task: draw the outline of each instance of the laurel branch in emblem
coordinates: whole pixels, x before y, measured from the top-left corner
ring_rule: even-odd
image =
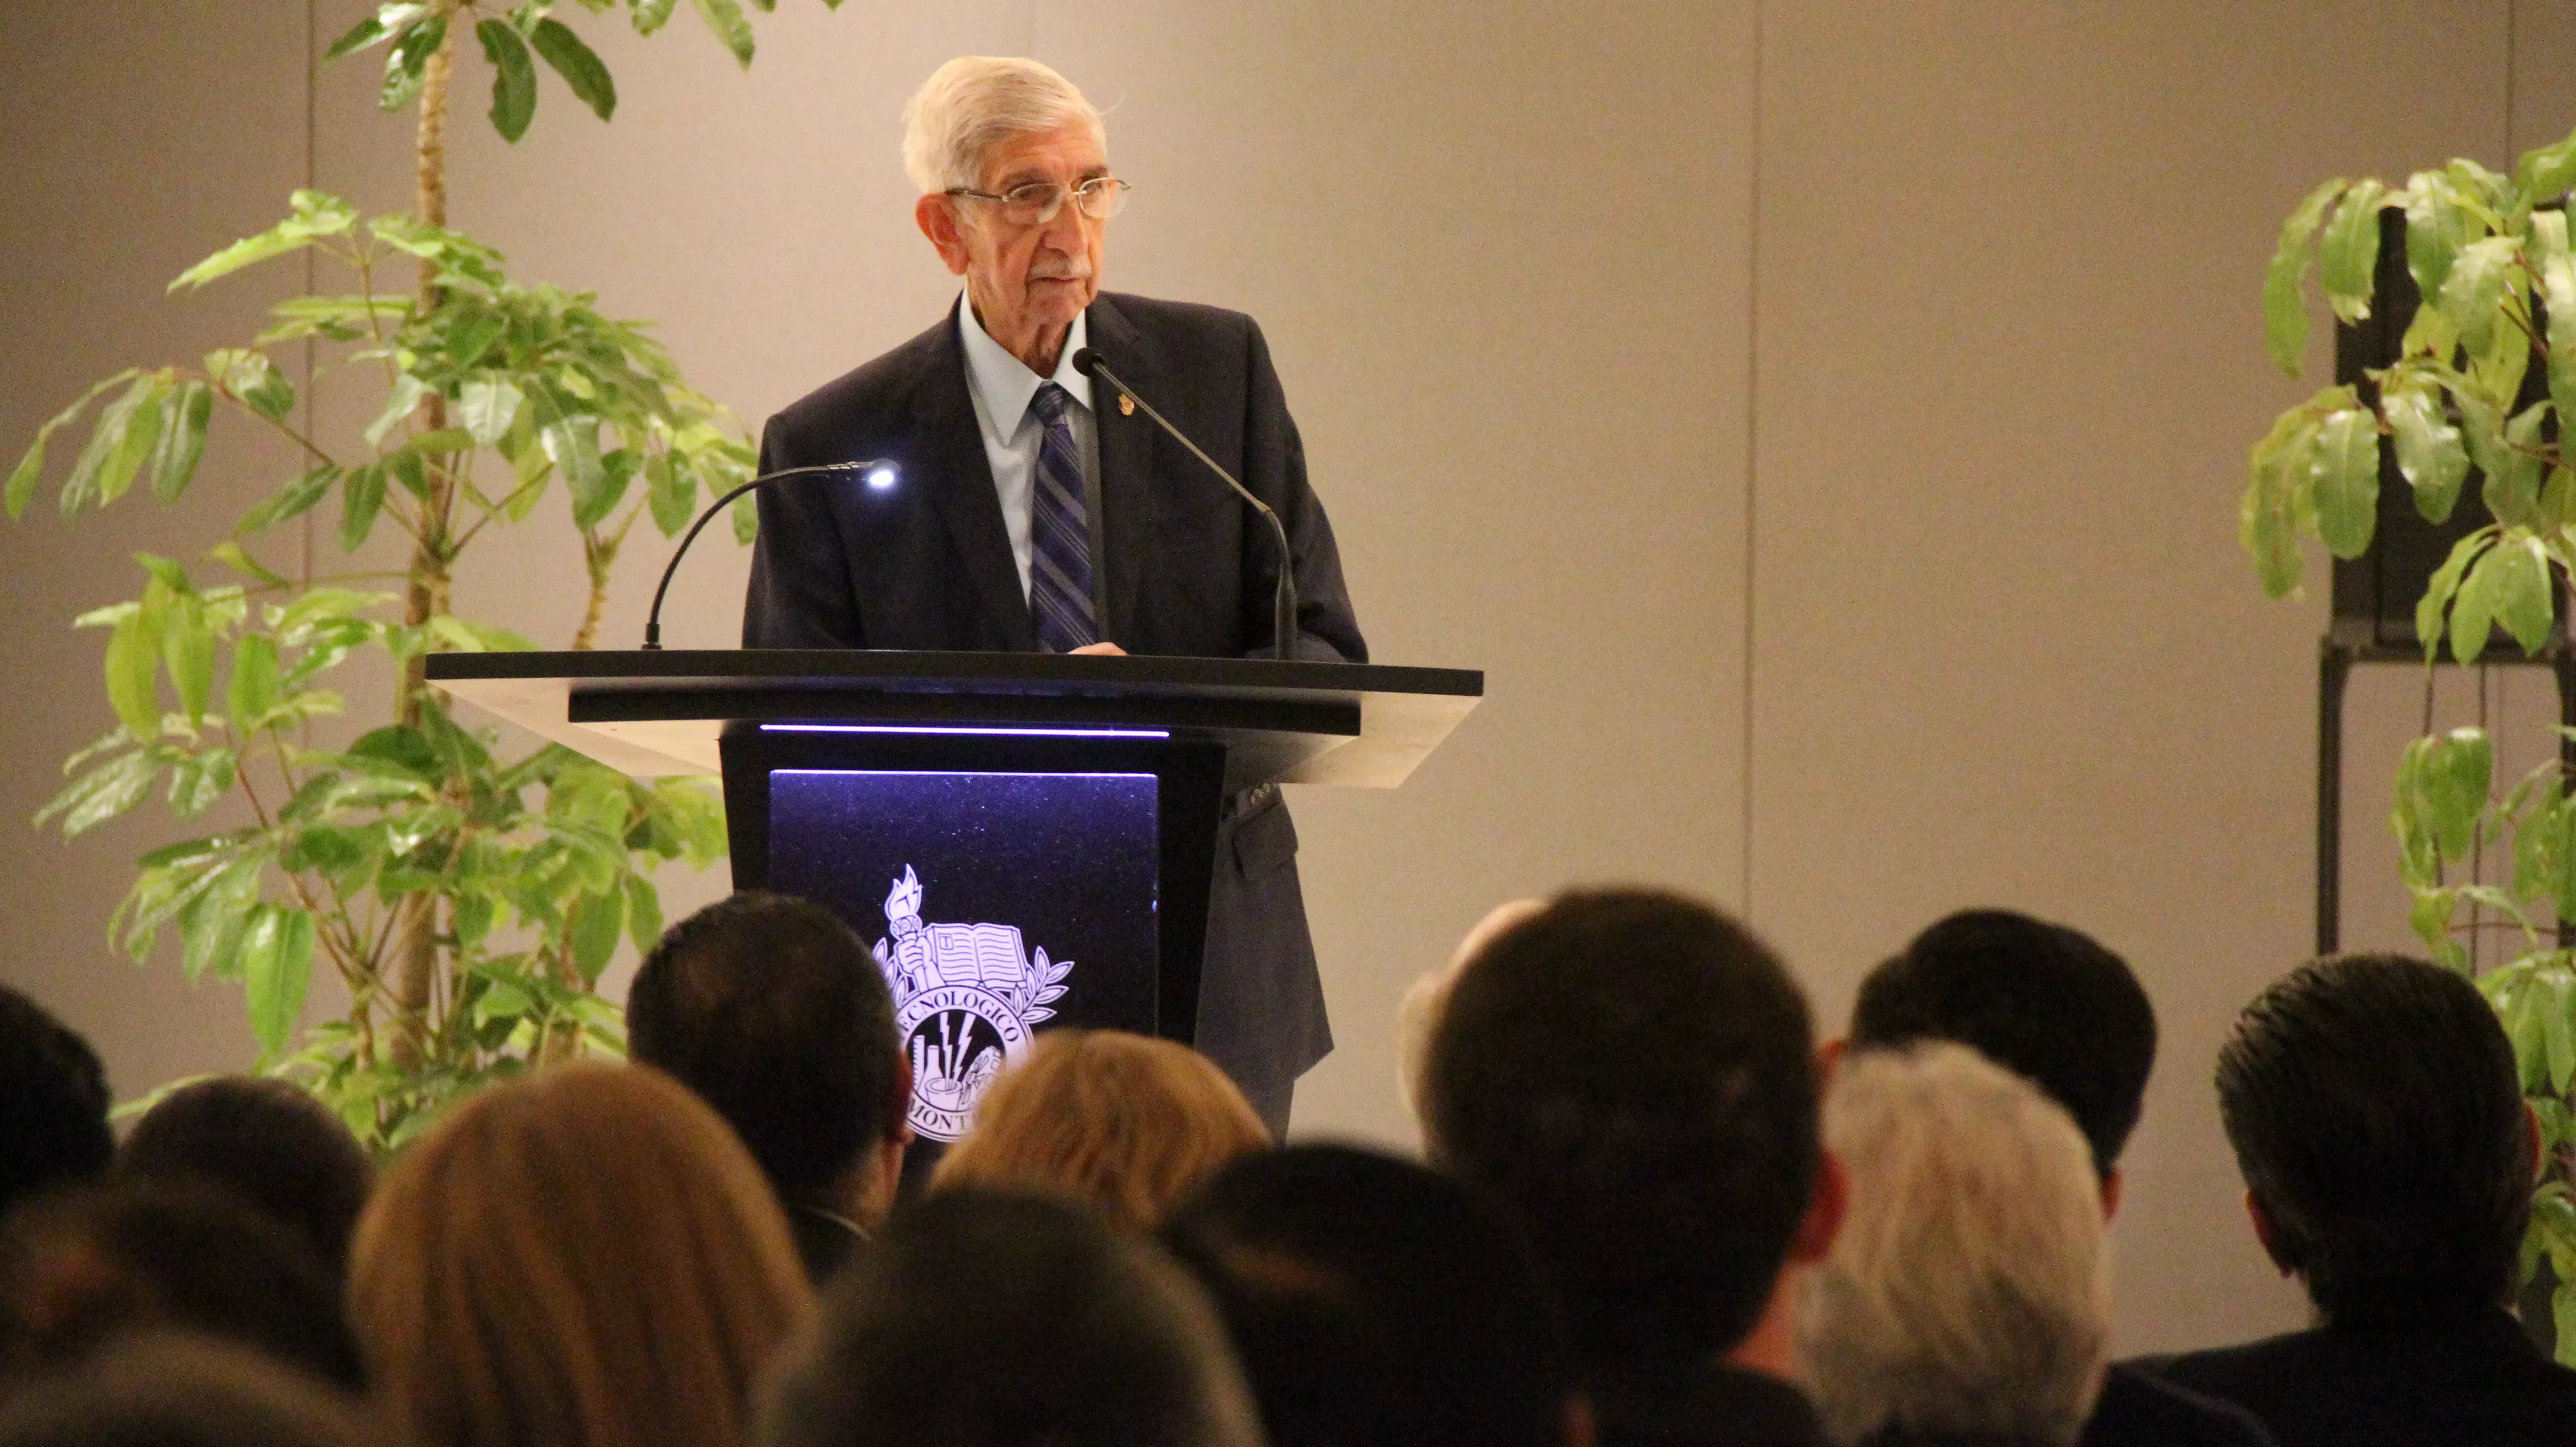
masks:
[[[1034,1026],[1054,1016],[1050,1005],[1065,994],[1073,960],[1051,961],[1042,947],[1025,955],[1018,927],[999,924],[924,924],[919,914],[924,889],[910,865],[884,902],[891,937],[872,948],[893,992],[898,1027],[914,1072],[914,1094],[907,1118],[920,1136],[947,1143],[962,1138],[971,1124],[974,1108],[1001,1070],[1026,1052]]]

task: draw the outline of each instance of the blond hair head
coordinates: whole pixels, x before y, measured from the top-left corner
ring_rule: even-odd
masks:
[[[643,1067],[572,1065],[492,1088],[461,1105],[394,1162],[361,1219],[351,1253],[350,1310],[378,1393],[425,1447],[740,1447],[754,1379],[812,1302],[782,1211],[750,1156],[714,1111],[668,1077]]]
[[[998,1078],[979,1104],[972,1132],[943,1158],[933,1176],[934,1187],[963,1183],[1048,1191],[1087,1199],[1130,1225],[1148,1229],[1205,1177],[1234,1158],[1271,1145],[1268,1130],[1238,1088],[1208,1058],[1178,1043],[1118,1031],[1061,1029],[1040,1036],[1024,1060]]]

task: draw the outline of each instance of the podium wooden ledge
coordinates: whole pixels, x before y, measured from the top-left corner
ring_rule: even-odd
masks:
[[[454,697],[629,775],[644,778],[720,772],[718,739],[728,725],[808,725],[886,731],[1143,729],[1228,745],[1228,787],[1271,781],[1365,788],[1398,787],[1482,699],[1481,671],[1275,660],[866,650],[676,650],[630,651],[437,653],[426,659],[428,681]]]

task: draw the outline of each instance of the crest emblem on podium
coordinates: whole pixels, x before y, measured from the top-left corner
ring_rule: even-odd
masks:
[[[1018,926],[995,923],[924,923],[921,912],[925,889],[909,864],[884,901],[890,936],[872,947],[893,995],[897,1025],[914,1072],[914,1091],[907,1118],[920,1137],[950,1143],[965,1135],[975,1107],[1000,1070],[1026,1053],[1034,1027],[1055,1015],[1049,1005],[1065,994],[1073,960],[1051,961],[1043,947],[1027,952]]]

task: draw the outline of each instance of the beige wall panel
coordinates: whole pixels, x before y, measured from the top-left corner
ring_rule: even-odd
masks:
[[[263,304],[296,286],[294,264],[186,298],[163,299],[167,280],[226,241],[268,225],[305,171],[302,4],[174,5],[144,0],[0,7],[0,335],[0,446],[12,467],[37,426],[96,380],[125,366],[181,363],[257,329]],[[115,726],[100,683],[104,634],[70,629],[74,613],[140,593],[137,549],[190,557],[291,470],[290,453],[252,424],[225,417],[188,501],[170,510],[137,498],[66,523],[54,509],[56,485],[87,432],[58,439],[50,477],[23,522],[0,526],[0,589],[10,626],[0,634],[0,877],[6,877],[0,979],[31,992],[97,1043],[116,1088],[131,1094],[183,1073],[238,1067],[250,1040],[236,987],[214,983],[192,991],[171,966],[136,967],[105,945],[105,922],[129,882],[132,857],[181,835],[153,805],[70,844],[26,821],[61,785],[62,758]]]
[[[1766,19],[1760,237],[1753,868],[1755,920],[1805,968],[1836,1025],[1862,972],[1939,913],[1979,903],[2022,907],[2085,926],[2132,959],[2158,1003],[2165,1041],[2120,1220],[2120,1347],[2132,1351],[2214,1342],[2294,1323],[2299,1308],[2251,1243],[2207,1082],[2215,1050],[2237,1008],[2309,947],[2315,637],[2322,624],[2322,568],[2306,606],[2265,602],[2232,535],[2245,445],[2303,388],[2270,371],[2261,351],[2255,295],[2280,217],[2316,178],[2498,149],[2503,111],[2505,7],[1980,4],[1771,6]]]

